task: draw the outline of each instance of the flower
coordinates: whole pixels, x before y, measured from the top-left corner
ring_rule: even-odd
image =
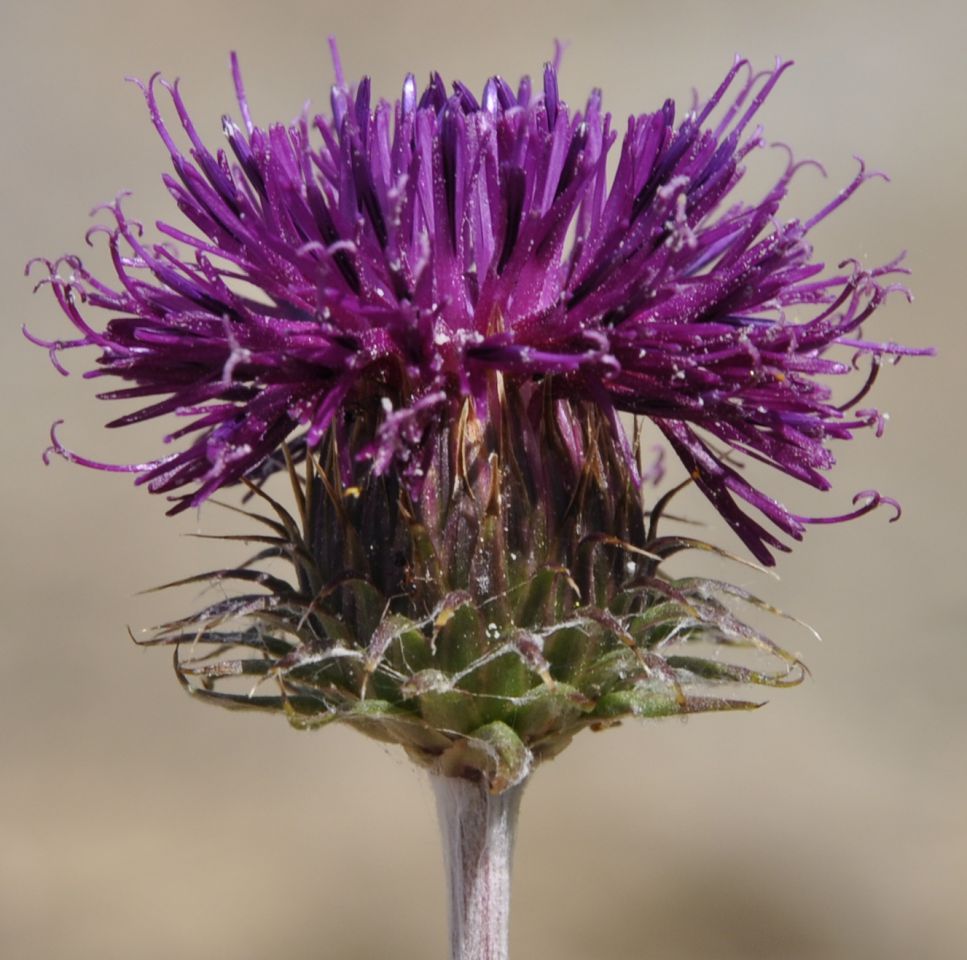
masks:
[[[156,629],[145,644],[173,646],[176,676],[190,695],[227,708],[280,712],[299,730],[340,722],[402,749],[432,776],[443,831],[454,957],[507,956],[510,856],[521,792],[535,766],[557,755],[577,733],[635,719],[756,708],[746,689],[797,685],[807,671],[801,661],[740,617],[742,608],[784,615],[743,588],[707,576],[669,576],[664,561],[687,550],[725,551],[664,530],[662,517],[674,493],[693,480],[757,558],[766,563],[810,522],[839,522],[894,502],[871,490],[857,495],[852,513],[823,519],[797,516],[740,475],[731,458],[748,455],[821,490],[833,461],[829,442],[883,423],[875,410],[857,410],[886,358],[928,352],[865,340],[859,328],[897,285],[900,260],[870,271],[849,260],[829,274],[813,257],[807,235],[870,177],[863,168],[841,193],[805,222],[776,219],[798,164],[793,159],[758,203],[733,199],[746,156],[765,142],[752,121],[788,64],[757,74],[738,60],[710,99],[676,123],[674,105],[630,119],[610,178],[607,158],[617,139],[597,92],[573,115],[557,93],[557,62],[545,66],[542,92],[490,78],[479,101],[463,83],[448,89],[436,73],[421,94],[410,75],[396,104],[372,104],[369,80],[348,87],[333,45],[336,77],[330,114],[261,129],[252,122],[237,62],[232,61],[242,125],[223,120],[230,152],[208,150],[195,129],[177,86],[154,77],[140,88],[175,171],[164,182],[193,230],[159,223],[164,242],[150,244],[116,199],[107,237],[117,279],[106,284],[71,256],[47,264],[49,286],[79,335],[69,342],[27,337],[47,349],[58,370],[60,350],[92,346],[101,351],[93,375],[122,381],[100,397],[147,404],[108,425],[121,426],[175,413],[189,422],[164,438],[178,449],[145,463],[111,466],[74,454],[51,430],[53,451],[90,467],[129,472],[182,510],[237,482],[265,509],[230,507],[260,526],[227,538],[257,551],[242,562],[168,585],[207,584],[217,599]],[[689,478],[645,507],[645,487],[663,473],[662,458],[644,467],[643,433],[656,426],[686,467]],[[850,373],[865,355],[870,371],[850,401],[837,403],[825,379]],[[159,88],[168,92],[189,144],[180,148],[160,111]],[[286,472],[292,505],[283,506],[271,475]]]
[[[118,200],[107,206],[115,225],[91,230],[106,235],[117,278],[110,283],[94,277],[73,255],[48,265],[50,287],[79,336],[69,341],[42,341],[60,371],[60,350],[91,346],[101,351],[93,375],[122,381],[100,397],[148,402],[109,424],[112,428],[174,413],[189,422],[164,438],[180,448],[143,464],[105,465],[74,454],[52,433],[53,451],[88,466],[133,472],[153,493],[174,493],[172,513],[203,501],[219,488],[278,466],[280,444],[311,451],[351,410],[378,407],[380,416],[365,444],[351,452],[380,477],[396,472],[416,497],[425,480],[428,452],[452,426],[468,398],[484,424],[494,417],[493,374],[515,390],[528,383],[552,383],[555,397],[595,406],[637,479],[640,475],[618,414],[647,417],[662,433],[697,484],[755,556],[766,564],[814,519],[798,516],[743,478],[730,461],[734,453],[755,458],[819,490],[829,487],[830,443],[883,423],[876,410],[852,410],[870,387],[883,359],[927,352],[865,339],[859,329],[892,290],[899,261],[868,271],[851,260],[829,273],[814,257],[808,234],[871,176],[863,168],[835,198],[806,221],[777,219],[791,180],[803,164],[792,161],[757,203],[734,199],[747,157],[766,142],[753,120],[789,63],[758,73],[738,59],[713,95],[677,120],[674,102],[628,120],[611,178],[606,163],[618,138],[597,91],[573,114],[558,94],[557,62],[547,65],[538,91],[526,76],[515,91],[499,76],[486,81],[481,97],[434,74],[421,93],[410,74],[396,103],[373,103],[369,80],[348,87],[333,46],[336,75],[329,114],[258,128],[251,118],[237,61],[231,60],[241,122],[223,118],[229,153],[204,146],[177,86],[154,77],[142,87],[153,123],[174,166],[164,182],[192,229],[158,223],[164,241],[150,244]],[[870,375],[851,403],[836,403],[825,379],[850,373],[861,355],[871,359]],[[158,88],[166,91],[188,138],[183,148],[162,116]],[[101,325],[88,318],[95,310],[111,318]],[[882,501],[875,494],[852,517]]]
[[[187,578],[217,587],[219,600],[159,628],[147,643],[175,646],[177,676],[192,695],[227,707],[281,711],[299,728],[342,722],[396,744],[434,774],[479,782],[496,794],[522,783],[534,765],[556,755],[582,728],[601,729],[623,719],[755,707],[734,689],[799,683],[804,665],[739,617],[737,606],[778,612],[740,587],[705,577],[667,575],[663,562],[681,551],[718,549],[658,528],[673,490],[646,508],[643,489],[662,469],[643,464],[644,432],[652,424],[754,556],[766,564],[810,523],[846,520],[893,501],[867,490],[845,516],[815,519],[794,514],[741,476],[731,458],[748,455],[821,490],[833,461],[830,442],[883,424],[875,410],[857,410],[885,360],[927,351],[865,340],[859,327],[898,285],[899,260],[869,271],[849,260],[830,273],[814,259],[807,235],[871,176],[862,168],[846,188],[807,221],[779,221],[779,207],[800,164],[792,160],[758,203],[734,199],[746,157],[765,143],[753,120],[788,64],[757,74],[739,59],[712,96],[676,122],[674,105],[630,119],[610,177],[608,156],[618,139],[597,92],[573,115],[557,92],[557,62],[545,66],[542,91],[491,77],[478,100],[463,83],[448,89],[435,73],[422,93],[409,75],[398,103],[372,103],[369,80],[348,87],[333,45],[336,77],[330,114],[259,129],[251,118],[236,59],[231,60],[241,121],[223,120],[229,152],[204,146],[177,86],[154,77],[140,88],[174,168],[164,182],[192,229],[159,223],[163,242],[149,243],[118,199],[106,207],[115,222],[90,231],[107,238],[116,277],[108,284],[74,256],[46,262],[47,284],[78,333],[71,341],[31,340],[47,348],[59,371],[61,350],[94,346],[100,353],[92,376],[122,381],[100,397],[146,404],[108,424],[117,427],[175,413],[188,422],[165,437],[175,451],[144,463],[111,466],[73,453],[52,430],[52,450],[86,466],[132,473],[153,492],[169,494],[176,513],[237,482],[268,509],[242,511],[262,527],[238,537],[258,550],[240,565]],[[849,374],[865,355],[870,371],[850,402],[835,401],[826,379]],[[282,470],[290,477],[294,507],[285,507],[264,480]],[[187,138],[181,147],[161,113],[160,90],[166,91]]]

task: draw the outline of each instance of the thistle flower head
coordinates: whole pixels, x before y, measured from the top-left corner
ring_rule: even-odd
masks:
[[[337,60],[330,114],[260,128],[250,115],[237,63],[232,59],[240,120],[223,119],[227,148],[213,152],[200,140],[178,87],[155,77],[142,87],[152,121],[172,160],[165,183],[192,230],[161,223],[162,242],[149,243],[118,201],[108,207],[115,225],[103,228],[117,275],[113,283],[96,279],[74,256],[50,265],[52,291],[80,336],[50,350],[91,345],[101,351],[93,375],[122,381],[102,398],[148,402],[108,425],[119,426],[173,413],[189,422],[164,438],[178,449],[145,463],[106,468],[134,471],[152,492],[174,493],[175,511],[200,503],[219,488],[261,469],[287,438],[296,450],[315,448],[330,428],[342,433],[351,410],[380,407],[371,438],[351,456],[366,459],[377,476],[396,471],[417,495],[437,436],[448,431],[469,399],[480,422],[492,420],[495,375],[511,390],[533,382],[552,382],[555,397],[595,406],[635,469],[618,413],[646,416],[666,438],[700,488],[759,560],[770,564],[781,533],[798,540],[808,519],[794,514],[743,478],[728,461],[734,450],[822,490],[834,460],[829,442],[882,423],[876,412],[834,402],[825,378],[851,373],[858,355],[870,358],[870,384],[882,359],[918,351],[864,340],[858,329],[891,290],[898,263],[867,271],[850,261],[831,273],[815,260],[807,235],[871,176],[863,170],[827,205],[806,221],[780,219],[780,205],[800,164],[792,161],[757,203],[734,199],[746,157],[766,143],[754,119],[789,63],[758,74],[738,60],[713,95],[677,118],[675,103],[629,119],[620,144],[597,91],[573,113],[559,96],[556,65],[547,64],[541,82],[488,80],[479,98],[459,81],[448,88],[436,73],[422,91],[409,75],[396,103],[373,102],[369,80],[347,87]],[[168,94],[187,138],[181,147],[161,112],[160,94]],[[89,464],[55,439],[54,450]],[[102,326],[87,318],[95,310],[111,318]]]
[[[808,234],[871,176],[864,171],[807,221],[780,219],[781,203],[800,164],[792,160],[758,202],[735,198],[746,158],[765,143],[754,118],[788,64],[758,74],[738,60],[713,95],[678,118],[674,103],[629,119],[621,143],[597,91],[573,113],[558,94],[556,63],[546,65],[541,82],[488,80],[479,96],[434,74],[422,90],[407,76],[398,102],[373,101],[369,80],[348,87],[337,58],[330,114],[256,127],[233,59],[240,120],[224,119],[227,147],[212,153],[197,133],[177,85],[153,78],[141,88],[174,170],[164,181],[191,229],[160,223],[162,242],[149,243],[118,201],[108,206],[114,226],[103,228],[117,277],[100,281],[75,256],[46,264],[56,300],[79,333],[73,341],[41,342],[58,366],[61,349],[93,346],[101,352],[92,375],[122,381],[100,397],[145,402],[110,427],[176,414],[188,422],[165,437],[175,451],[145,463],[111,467],[79,456],[53,438],[53,450],[84,464],[131,472],[153,492],[171,494],[175,513],[238,481],[265,502],[259,553],[239,567],[191,579],[253,586],[159,630],[152,643],[211,645],[211,654],[178,659],[178,675],[194,694],[226,705],[283,710],[302,727],[341,720],[405,747],[416,760],[442,773],[485,778],[496,791],[520,780],[535,761],[554,755],[580,728],[605,726],[627,715],[660,715],[749,706],[720,687],[797,682],[802,665],[737,616],[732,603],[767,606],[738,587],[703,578],[668,579],[661,563],[676,552],[712,547],[657,530],[665,500],[644,509],[642,431],[657,428],[743,543],[765,564],[816,519],[796,515],[742,477],[730,460],[739,452],[821,490],[833,461],[830,442],[882,423],[874,410],[856,410],[884,359],[922,351],[866,340],[859,329],[893,289],[899,261],[868,271],[849,261],[831,272],[814,259]],[[871,370],[851,402],[835,402],[827,378],[848,374],[865,355]],[[286,509],[261,486],[280,468],[289,472],[296,509]],[[763,653],[773,665],[722,661],[709,645]],[[184,131],[183,147],[161,112],[165,93]],[[289,580],[260,568],[277,557],[289,562]],[[861,515],[887,499],[871,492],[851,515]],[[636,428],[626,434],[620,414],[634,415]],[[250,678],[247,691],[223,687]]]

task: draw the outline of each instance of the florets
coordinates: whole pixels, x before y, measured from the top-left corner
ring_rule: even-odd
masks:
[[[115,225],[92,230],[107,237],[117,278],[110,283],[94,278],[74,256],[49,264],[51,289],[80,336],[48,344],[55,363],[60,349],[91,346],[101,351],[94,374],[124,383],[99,395],[111,400],[151,399],[143,408],[110,422],[112,428],[173,413],[190,421],[164,438],[180,448],[146,463],[118,466],[93,463],[53,441],[56,452],[85,464],[134,472],[152,492],[173,494],[174,513],[263,468],[284,441],[310,451],[352,408],[378,406],[383,415],[369,443],[352,455],[367,459],[376,475],[396,471],[417,496],[436,436],[450,428],[468,397],[486,422],[494,372],[514,384],[552,380],[557,395],[597,405],[634,469],[619,413],[647,416],[667,439],[697,484],[758,559],[771,564],[771,548],[786,549],[776,531],[798,540],[808,519],[794,514],[743,478],[728,462],[732,452],[754,457],[815,488],[827,489],[831,442],[882,423],[876,412],[834,402],[826,378],[850,373],[858,355],[870,357],[872,382],[881,359],[918,351],[865,340],[858,330],[891,290],[897,262],[869,271],[850,261],[831,273],[815,260],[807,235],[871,176],[863,170],[829,203],[807,221],[780,220],[780,205],[800,164],[792,161],[758,203],[733,199],[748,155],[766,143],[753,119],[789,63],[756,74],[738,60],[712,96],[677,119],[674,102],[628,120],[611,178],[605,166],[618,138],[597,91],[574,113],[559,97],[556,64],[547,64],[538,90],[525,77],[515,91],[499,76],[488,80],[479,99],[461,82],[448,88],[436,73],[422,91],[408,75],[398,101],[373,103],[368,79],[350,88],[338,66],[329,116],[304,114],[291,125],[255,126],[233,57],[240,121],[223,119],[229,149],[213,152],[201,141],[176,84],[153,78],[142,87],[155,128],[169,152],[174,172],[163,180],[192,229],[158,223],[164,242],[149,243],[118,201],[108,206]],[[160,113],[159,91],[167,92],[188,139],[182,148]],[[737,500],[758,510],[776,530],[765,529]],[[96,311],[110,316],[103,326],[87,318]]]

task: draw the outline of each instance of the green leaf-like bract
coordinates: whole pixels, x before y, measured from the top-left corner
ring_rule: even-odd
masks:
[[[282,712],[300,729],[342,721],[377,739],[402,745],[414,760],[440,774],[484,779],[497,792],[521,780],[535,764],[555,755],[583,728],[601,729],[628,717],[658,717],[757,706],[737,694],[750,685],[785,686],[802,679],[803,665],[737,616],[729,604],[742,603],[777,613],[739,587],[708,578],[667,578],[661,567],[666,558],[685,549],[716,549],[695,540],[657,536],[657,517],[646,514],[639,489],[598,408],[555,396],[552,382],[510,387],[495,375],[492,413],[478,419],[471,400],[438,448],[428,452],[422,498],[414,502],[392,475],[378,476],[359,458],[376,426],[365,409],[354,413],[349,449],[338,449],[332,431],[301,467],[288,463],[296,510],[290,512],[261,488],[250,487],[267,511],[243,511],[263,529],[247,538],[260,549],[245,565],[182,580],[239,585],[240,591],[159,629],[147,643],[175,645],[177,674],[192,695],[223,706]],[[766,655],[772,668],[718,659],[722,647]],[[281,559],[290,566],[288,578],[263,568]]]

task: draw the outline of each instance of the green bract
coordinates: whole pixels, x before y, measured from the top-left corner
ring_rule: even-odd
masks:
[[[662,563],[683,549],[715,550],[706,543],[656,532],[664,501],[647,514],[623,452],[616,448],[598,407],[555,396],[552,379],[511,389],[498,374],[492,378],[489,417],[482,421],[470,399],[427,461],[427,478],[418,502],[390,475],[379,477],[337,445],[332,431],[301,466],[285,452],[296,507],[290,512],[263,489],[251,487],[268,512],[246,512],[266,532],[239,537],[260,545],[259,553],[238,568],[209,572],[180,583],[239,583],[241,592],[162,628],[148,643],[175,645],[178,677],[195,697],[227,707],[279,711],[300,729],[342,721],[379,740],[401,744],[413,760],[439,774],[484,780],[495,793],[522,780],[534,765],[557,754],[582,728],[605,728],[627,717],[654,717],[755,707],[738,689],[749,684],[785,686],[802,679],[803,664],[736,616],[728,604],[737,601],[772,610],[743,589],[708,578],[669,578]],[[352,450],[364,449],[378,427],[371,407],[351,411],[345,424]],[[765,669],[720,660],[721,647],[767,654],[773,667]],[[289,563],[288,578],[263,568],[280,557]]]

